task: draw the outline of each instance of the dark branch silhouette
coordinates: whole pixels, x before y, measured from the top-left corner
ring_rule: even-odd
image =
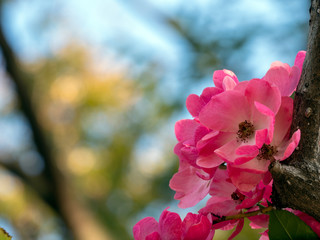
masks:
[[[81,240],[92,239],[110,239],[109,232],[96,220],[94,215],[90,211],[77,197],[73,189],[67,181],[65,176],[61,173],[56,164],[55,157],[53,151],[54,145],[50,143],[40,122],[37,118],[36,110],[33,105],[30,92],[28,88],[28,81],[33,81],[32,76],[23,70],[16,56],[7,41],[3,31],[3,19],[1,19],[0,26],[0,45],[5,65],[6,71],[10,78],[14,83],[21,110],[24,114],[29,124],[31,130],[33,134],[33,138],[35,145],[45,164],[45,168],[41,176],[45,183],[46,187],[40,189],[37,184],[31,181],[20,171],[10,167],[14,174],[20,177],[30,187],[37,192],[38,196],[52,208],[64,223],[66,227],[64,239],[77,239]]]
[[[298,148],[290,158],[283,164],[275,162],[270,168],[274,180],[273,199],[277,207],[288,207],[303,211],[320,221],[320,150],[319,146],[320,140],[320,49],[320,0],[311,0],[307,54],[305,60],[301,79],[296,91],[294,103],[294,111],[292,127],[292,132],[297,129],[301,129],[301,140]]]
[[[47,187],[46,191],[40,191],[36,189],[40,197],[54,210],[61,216],[63,221],[68,225],[69,225],[67,216],[65,216],[64,212],[61,208],[59,187],[61,175],[54,162],[54,158],[52,154],[51,149],[47,143],[47,140],[36,117],[36,113],[34,108],[32,105],[31,97],[26,84],[31,80],[31,76],[23,71],[13,51],[7,41],[3,31],[3,22],[1,18],[0,31],[0,45],[7,73],[12,81],[14,82],[17,96],[21,110],[25,115],[33,134],[33,139],[36,147],[39,153],[42,157],[45,163],[45,166],[43,174]],[[25,178],[21,173],[19,177]],[[14,173],[18,175],[18,172]]]

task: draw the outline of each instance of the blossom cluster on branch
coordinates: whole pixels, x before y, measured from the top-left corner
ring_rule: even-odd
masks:
[[[298,129],[290,136],[293,108],[293,101],[291,97],[295,90],[300,79],[305,53],[301,50],[297,55],[293,66],[277,61],[273,63],[263,78],[240,82],[235,74],[228,70],[219,70],[214,72],[213,77],[214,87],[206,87],[200,96],[193,94],[189,95],[186,101],[187,108],[193,118],[178,121],[175,126],[175,132],[178,142],[173,150],[179,158],[179,171],[172,176],[169,186],[176,192],[174,198],[179,201],[178,206],[182,208],[192,207],[208,195],[211,195],[205,206],[199,210],[199,214],[188,213],[182,222],[178,214],[169,211],[165,209],[162,213],[158,223],[153,217],[148,217],[141,220],[133,227],[134,240],[211,240],[216,229],[228,230],[235,229],[229,239],[233,239],[243,229],[244,217],[249,217],[251,228],[268,228],[269,216],[266,212],[272,210],[271,192],[272,188],[272,177],[268,169],[271,162],[276,161],[282,161],[288,158],[297,147],[300,139],[300,130]],[[295,211],[288,209],[304,221],[320,236],[320,224],[311,217],[299,211]],[[268,239],[268,229],[261,234],[261,239]]]

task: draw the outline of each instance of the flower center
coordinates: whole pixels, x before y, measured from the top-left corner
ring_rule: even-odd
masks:
[[[238,200],[243,201],[245,198],[246,197],[242,194],[236,191],[231,194],[231,198],[234,200]]]
[[[264,143],[262,147],[259,151],[259,155],[258,153],[257,158],[259,160],[265,159],[266,160],[271,160],[271,161],[275,160],[273,156],[278,152],[275,146],[265,144]]]
[[[239,129],[237,133],[238,139],[243,142],[246,142],[249,137],[254,133],[254,127],[252,123],[246,120],[245,121],[240,123],[239,125]]]

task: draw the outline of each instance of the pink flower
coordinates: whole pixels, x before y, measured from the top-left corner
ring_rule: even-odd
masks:
[[[214,131],[229,133],[230,137],[226,144],[215,150],[216,155],[217,154],[228,163],[242,164],[254,158],[257,154],[257,146],[261,146],[265,143],[270,143],[273,137],[273,132],[275,116],[279,109],[281,102],[281,97],[278,88],[263,80],[258,79],[254,79],[246,83],[237,85],[233,90],[224,92],[211,98],[210,102],[204,106],[200,112],[199,117],[200,123]]]
[[[267,135],[262,146],[256,145],[254,151],[254,147],[249,150],[256,153],[256,157],[242,164],[229,164],[228,167],[229,175],[234,185],[239,189],[243,191],[249,191],[266,176],[270,162],[276,160],[281,161],[289,157],[298,145],[300,140],[300,130],[297,130],[289,139],[290,128],[292,120],[293,104],[293,100],[289,97],[282,97],[282,101],[281,106],[275,118],[274,133],[272,141],[270,143]]]
[[[165,209],[160,216],[159,223],[152,217],[148,217],[141,220],[133,227],[133,234],[135,240],[210,240],[213,238],[214,232],[211,227],[211,223],[207,217],[203,215],[198,214],[188,213],[184,220],[182,222],[180,216],[176,213],[170,212]]]
[[[212,240],[214,234],[214,230],[212,229],[212,225],[211,223],[206,216],[199,214],[188,213],[184,219],[182,223],[182,239],[185,240],[202,240],[200,239],[208,240]]]
[[[147,217],[142,219],[137,223],[135,225],[133,228],[133,232],[134,238],[136,240],[148,240],[155,239],[153,240],[160,239],[160,236],[158,232],[159,231],[158,222],[152,217]]]
[[[300,130],[298,129],[290,136],[290,128],[292,120],[293,101],[290,97],[296,88],[300,78],[306,52],[302,51],[297,54],[293,67],[281,62],[273,62],[270,68],[262,79],[253,79],[249,81],[239,82],[235,74],[228,70],[219,70],[214,72],[213,77],[214,87],[205,88],[200,96],[192,94],[186,100],[187,109],[194,118],[177,121],[175,128],[175,134],[178,141],[173,151],[179,158],[179,171],[173,175],[168,186],[176,192],[174,198],[180,201],[178,206],[182,208],[192,207],[209,194],[212,196],[198,214],[188,213],[183,222],[178,214],[165,210],[161,214],[158,223],[153,217],[148,217],[141,220],[133,227],[134,240],[212,240],[215,229],[227,230],[235,229],[228,239],[232,239],[240,233],[243,227],[244,219],[232,215],[251,213],[259,209],[258,203],[266,207],[269,205],[272,188],[272,177],[268,169],[271,162],[285,160],[291,155],[298,145],[300,140]],[[255,229],[268,227],[269,215],[262,214],[249,217],[251,227]],[[307,214],[289,209],[306,222],[320,237],[320,223]],[[269,239],[267,230],[261,233],[261,240]]]
[[[209,192],[211,179],[214,175],[216,168],[224,161],[213,151],[220,147],[228,141],[230,133],[221,133],[217,131],[213,131],[200,124],[197,120],[181,120],[176,123],[175,128],[176,137],[179,142],[174,149],[175,154],[177,154],[180,160],[180,164],[178,172],[172,178],[169,185],[176,193],[174,197],[175,199],[180,200],[179,207],[185,208],[193,206],[206,196]]]
[[[270,68],[266,74],[263,79],[271,83],[276,85],[279,89],[281,93],[282,96],[291,96],[291,95],[295,90],[300,79],[303,64],[306,53],[305,51],[301,51],[297,54],[294,65],[292,68],[288,64],[277,61],[272,63]]]
[[[205,88],[200,96],[193,94],[189,95],[186,101],[186,105],[188,110],[193,117],[197,118],[202,108],[210,101],[213,96],[220,94],[220,93],[228,90],[232,90],[239,82],[236,76],[232,71],[223,69],[225,70],[218,70],[214,72],[213,77],[213,81],[215,85],[215,87],[211,87]]]
[[[201,169],[198,169],[190,165],[181,163],[180,160],[180,165],[178,173],[174,174],[174,175],[170,181],[169,185],[172,190],[177,191],[173,198],[180,201],[178,206],[182,208],[186,208],[191,207],[198,203],[201,200],[209,193],[212,176],[213,176],[215,169],[213,169],[211,174]]]
[[[236,76],[233,72],[229,70],[224,69],[222,70],[218,70],[214,72],[213,77],[213,81],[216,87],[225,91],[234,89],[234,88],[239,82]]]
[[[303,64],[305,59],[306,53],[306,51],[299,51],[296,56],[295,60],[294,65],[298,67],[300,71],[302,73]],[[300,75],[299,78],[301,77],[301,73]]]
[[[199,150],[199,154],[196,160],[197,167],[198,166],[204,168],[213,168],[218,166],[224,163],[223,159],[214,151],[220,148],[224,145],[228,143],[233,137],[233,133],[226,132],[212,131],[211,131],[197,142],[197,149]]]
[[[197,162],[210,157],[211,162],[209,166],[205,165],[201,167],[210,168],[215,167],[220,165],[223,161],[219,156],[215,154],[213,150],[221,146],[224,142],[225,137],[219,135],[219,132],[214,132],[197,122],[199,121],[186,119],[178,121],[175,125],[175,132],[177,139],[179,142],[175,147],[174,152],[178,155],[179,159],[183,161],[188,163],[194,167],[200,168]]]
[[[231,220],[224,221],[220,222],[219,219],[222,217],[235,215],[241,213],[243,209],[247,209],[249,213],[252,210],[256,210],[256,204],[262,200],[265,195],[267,188],[269,193],[271,186],[265,186],[262,182],[252,191],[248,193],[244,193],[238,190],[231,182],[229,178],[226,170],[218,169],[211,183],[210,194],[214,196],[208,200],[207,205],[198,212],[205,215],[209,213],[213,215],[213,228],[216,229],[229,230],[235,227],[235,231],[233,233],[228,239],[232,239],[239,234],[242,229],[244,220],[243,219]]]

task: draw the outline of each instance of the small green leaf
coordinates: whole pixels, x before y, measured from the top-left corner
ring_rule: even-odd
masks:
[[[259,209],[262,209],[267,208],[259,203],[257,203],[257,207],[258,205]]]
[[[294,99],[295,95],[295,93],[294,91],[290,97],[293,99]]]
[[[298,217],[292,213],[284,210],[274,210],[269,213],[270,217],[269,224],[269,236],[270,240],[292,240],[303,239],[308,240],[319,239],[317,235],[313,232],[311,228]]]
[[[13,238],[2,228],[0,228],[0,240],[10,240]]]

